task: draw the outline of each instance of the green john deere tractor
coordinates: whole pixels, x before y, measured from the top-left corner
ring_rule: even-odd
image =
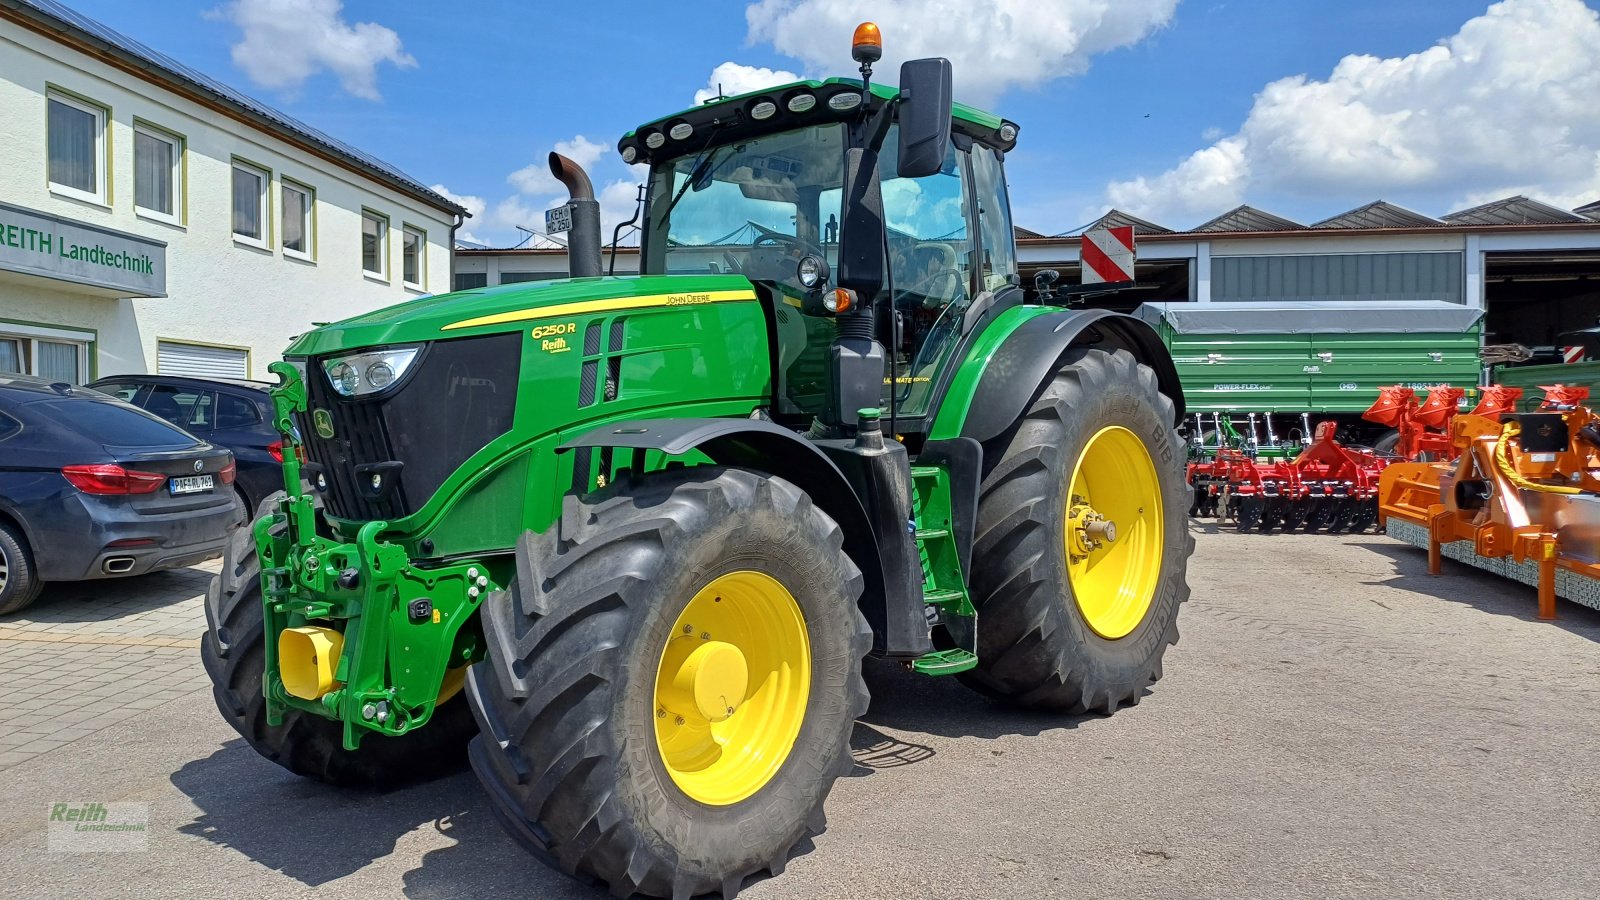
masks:
[[[870,654],[930,676],[952,675],[1002,703],[1066,713],[1115,711],[1157,680],[1188,586],[1180,383],[1156,333],[1134,317],[1024,302],[1001,162],[1018,137],[1016,124],[951,102],[951,66],[941,58],[905,63],[898,90],[871,83],[877,30],[861,29],[855,50],[862,79],[809,81],[712,102],[648,123],[620,140],[622,158],[649,166],[639,277],[602,277],[598,209],[586,175],[555,154],[551,166],[571,191],[571,279],[428,297],[309,331],[274,365],[276,424],[285,437],[285,495],[268,501],[252,528],[238,530],[208,598],[203,656],[222,714],[257,751],[291,771],[338,785],[388,787],[440,774],[469,758],[505,828],[551,864],[628,896],[732,895],[750,874],[781,871],[795,843],[822,826],[822,803],[849,767],[852,724],[868,707],[861,663]]]

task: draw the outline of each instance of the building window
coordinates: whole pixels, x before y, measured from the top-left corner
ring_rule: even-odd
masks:
[[[388,280],[388,239],[389,223],[387,218],[373,212],[364,210],[362,216],[362,265],[364,273],[384,280]]]
[[[421,289],[425,279],[425,259],[426,235],[424,231],[408,225],[403,228],[402,247],[402,255],[403,281],[406,286]]]
[[[180,221],[183,202],[183,150],[181,138],[138,122],[134,130],[135,140],[134,176],[136,208],[145,215],[165,221],[176,223]]]
[[[236,240],[259,247],[266,247],[268,243],[267,211],[268,207],[267,188],[271,175],[265,170],[235,159],[232,169],[232,230]]]
[[[48,179],[51,189],[64,195],[102,204],[107,204],[105,149],[107,112],[104,108],[70,97],[50,92],[47,96],[48,113],[47,132],[48,158]]]
[[[54,382],[81,384],[87,380],[88,349],[94,335],[57,329],[17,325],[0,322],[0,372],[38,376]]]
[[[285,255],[308,260],[314,259],[314,190],[284,179],[281,184],[282,245]]]
[[[454,275],[453,284],[453,290],[458,291],[487,287],[487,273],[479,272],[458,272]]]

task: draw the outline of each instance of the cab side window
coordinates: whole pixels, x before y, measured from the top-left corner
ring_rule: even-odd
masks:
[[[980,267],[982,290],[996,291],[1005,286],[1017,272],[1012,222],[1002,164],[998,152],[982,145],[975,145],[971,153],[975,193],[978,201],[978,226],[981,234],[982,252]]]
[[[892,381],[897,414],[912,418],[926,413],[934,383],[959,338],[963,313],[973,298],[975,263],[969,221],[967,152],[951,144],[940,172],[921,178],[884,178],[882,189],[889,253],[892,315],[885,317],[882,341],[894,358],[894,376],[885,373],[886,388]],[[892,131],[884,146],[894,148],[897,138]]]

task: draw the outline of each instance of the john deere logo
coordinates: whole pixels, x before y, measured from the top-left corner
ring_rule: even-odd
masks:
[[[325,439],[330,439],[334,437],[335,432],[330,412],[324,409],[316,409],[313,413],[313,424],[318,435]]]

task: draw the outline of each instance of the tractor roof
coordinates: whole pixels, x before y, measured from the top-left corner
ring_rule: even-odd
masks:
[[[839,121],[856,114],[856,109],[836,110],[828,103],[834,95],[860,92],[862,83],[859,79],[831,78],[823,81],[806,80],[714,100],[648,122],[625,134],[617,145],[620,152],[632,147],[636,155],[630,162],[647,162],[652,156],[673,157],[698,150],[703,143],[689,138],[673,139],[666,135],[674,126],[685,123],[691,126],[691,136],[711,127],[731,128],[729,139],[753,132],[765,132],[829,121]],[[952,111],[954,129],[1003,151],[1009,151],[1016,139],[1004,140],[999,133],[1003,124],[1017,125],[994,114],[956,102]],[[899,87],[874,82],[871,87],[872,104],[876,106],[898,99]],[[756,121],[749,112],[765,100],[776,105],[777,111],[763,121]],[[814,96],[816,101],[808,108],[797,113],[788,106],[794,97],[806,94]],[[663,143],[655,149],[648,147],[647,140],[653,133],[663,133]]]

